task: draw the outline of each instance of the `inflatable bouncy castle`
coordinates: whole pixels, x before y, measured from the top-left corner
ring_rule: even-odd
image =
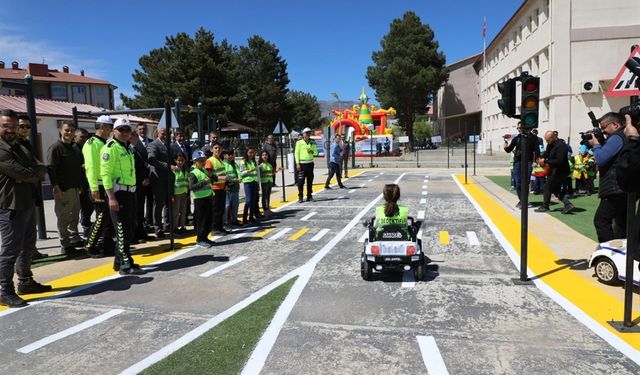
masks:
[[[391,129],[387,127],[387,118],[391,116],[395,116],[396,112],[394,108],[384,109],[377,109],[375,105],[368,105],[369,99],[363,88],[359,98],[360,104],[347,109],[333,109],[332,112],[336,117],[332,120],[331,124],[336,134],[344,134],[356,141],[356,156],[367,156],[371,153],[378,154],[374,146],[379,143],[384,143],[387,138],[393,145],[393,138]],[[373,124],[373,133],[370,128]],[[373,140],[369,139],[373,136]]]

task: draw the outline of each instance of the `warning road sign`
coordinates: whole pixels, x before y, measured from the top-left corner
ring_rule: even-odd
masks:
[[[609,87],[605,94],[607,96],[625,96],[640,95],[640,91],[636,85],[636,80],[640,79],[640,77],[634,75],[624,64],[621,69]],[[640,58],[640,46],[635,48],[629,57],[626,61],[632,58]]]

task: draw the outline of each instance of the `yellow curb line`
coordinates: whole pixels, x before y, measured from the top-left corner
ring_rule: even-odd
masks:
[[[528,267],[532,274],[529,276],[541,275],[540,280],[554,290],[606,330],[628,344],[636,350],[640,349],[640,334],[623,334],[611,327],[607,322],[613,320],[620,321],[623,317],[624,302],[607,293],[602,289],[591,284],[569,268],[560,267],[562,260],[558,255],[533,233],[529,232],[528,237]],[[491,213],[490,219],[503,235],[519,256],[520,252],[520,221],[512,216],[483,190],[470,180],[464,185],[464,175],[454,175],[463,188],[467,191],[486,213]],[[633,316],[638,317],[639,311],[633,310]]]

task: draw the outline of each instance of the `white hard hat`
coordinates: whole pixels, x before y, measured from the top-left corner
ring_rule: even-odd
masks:
[[[113,125],[113,122],[111,118],[107,115],[103,115],[97,118],[96,123],[106,124],[111,125]]]
[[[124,118],[119,118],[121,119],[117,119],[114,125],[114,129],[117,129],[121,127],[127,127],[131,128],[131,125],[128,119]]]
[[[311,132],[311,129],[308,127],[307,127],[303,129],[302,132],[303,133]]]

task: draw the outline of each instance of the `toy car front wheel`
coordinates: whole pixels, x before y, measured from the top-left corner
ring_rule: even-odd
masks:
[[[366,260],[366,255],[363,253],[361,257],[361,274],[362,278],[366,281],[370,281],[372,277],[373,270],[372,266],[370,262]]]
[[[619,284],[618,273],[617,269],[613,262],[609,258],[602,257],[597,259],[594,267],[595,273],[598,279],[603,283],[609,285],[615,285]]]

